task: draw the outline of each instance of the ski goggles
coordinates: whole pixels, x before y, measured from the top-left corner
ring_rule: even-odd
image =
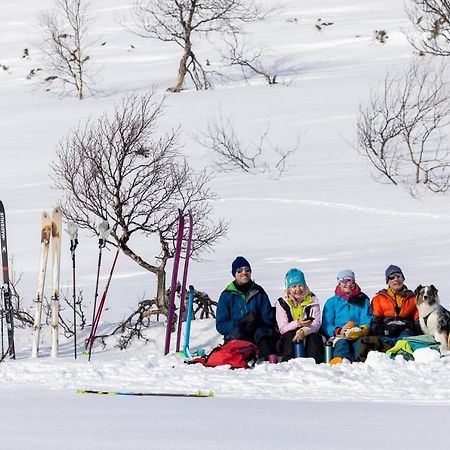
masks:
[[[354,279],[350,278],[342,278],[344,279],[340,279],[339,282],[343,284],[352,284],[356,281]]]
[[[245,272],[246,273],[250,273],[251,271],[251,269],[250,268],[245,266],[246,267],[241,267],[236,269],[236,272],[239,273]]]

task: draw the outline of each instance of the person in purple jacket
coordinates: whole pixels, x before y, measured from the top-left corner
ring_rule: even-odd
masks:
[[[296,268],[292,268],[286,273],[285,280],[286,290],[283,298],[279,298],[275,304],[276,312],[276,320],[281,337],[280,344],[282,353],[282,357],[281,361],[287,361],[293,357],[293,342],[303,341],[305,348],[305,356],[314,358],[317,363],[324,362],[324,344],[321,336],[318,332],[321,326],[321,317],[319,301],[307,286],[303,272]]]

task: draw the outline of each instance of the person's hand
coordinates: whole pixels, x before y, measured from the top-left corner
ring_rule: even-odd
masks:
[[[294,342],[299,342],[303,340],[305,336],[305,334],[302,328],[299,328],[294,336],[293,341]]]
[[[345,336],[349,339],[356,340],[360,338],[368,335],[369,331],[369,329],[367,325],[362,325],[359,327],[356,326],[350,329],[345,332]]]
[[[346,332],[352,328],[355,327],[355,323],[351,321],[348,321],[342,328],[340,334],[343,336],[345,336]]]
[[[247,313],[242,317],[238,320],[237,319],[236,324],[242,333],[246,335],[250,335],[254,333],[256,329],[256,322],[254,313],[250,312],[248,313]]]
[[[349,329],[345,331],[345,337],[352,340],[356,340],[363,336],[363,332],[364,333],[362,329],[358,327],[354,327]]]
[[[303,319],[298,319],[297,322],[299,327],[307,327],[313,322],[310,320],[305,320],[302,318]]]

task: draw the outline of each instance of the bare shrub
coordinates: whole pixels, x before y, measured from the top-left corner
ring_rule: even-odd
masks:
[[[416,34],[409,34],[408,39],[411,44],[422,54],[428,54],[440,56],[450,56],[450,4],[448,1],[434,0],[409,0],[406,4],[406,11],[411,22],[417,32]]]
[[[230,172],[236,171],[254,174],[268,173],[276,177],[281,177],[286,170],[289,157],[293,155],[298,149],[300,145],[300,137],[297,135],[294,143],[290,149],[284,149],[272,143],[270,139],[270,122],[266,127],[258,136],[256,142],[244,142],[242,138],[236,133],[234,124],[230,118],[224,118],[221,113],[220,116],[211,120],[208,125],[206,131],[202,132],[197,138],[198,142],[211,151],[213,163],[216,168],[221,171]]]
[[[361,106],[357,126],[357,138],[361,153],[369,159],[377,174],[376,178],[407,187],[413,193],[420,183],[433,192],[446,192],[450,186],[450,148],[448,142],[448,135],[450,119],[450,92],[444,65],[434,66],[429,60],[413,61],[402,74],[387,74],[380,88],[373,91],[369,103]]]

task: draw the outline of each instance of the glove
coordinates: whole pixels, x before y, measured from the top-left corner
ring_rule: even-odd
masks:
[[[365,335],[363,329],[359,327],[354,327],[345,331],[345,337],[352,340],[356,340],[364,336]]]
[[[236,325],[237,325],[240,331],[246,335],[250,335],[254,333],[257,327],[256,326],[256,318],[253,312],[248,312],[242,317],[236,321]]]
[[[366,325],[361,325],[360,327],[356,327],[356,326],[350,329],[345,332],[345,336],[349,339],[356,340],[369,334],[369,327]]]
[[[407,326],[403,321],[399,320],[393,320],[386,325],[387,330],[390,337],[397,337],[399,336],[401,332],[405,330]]]

